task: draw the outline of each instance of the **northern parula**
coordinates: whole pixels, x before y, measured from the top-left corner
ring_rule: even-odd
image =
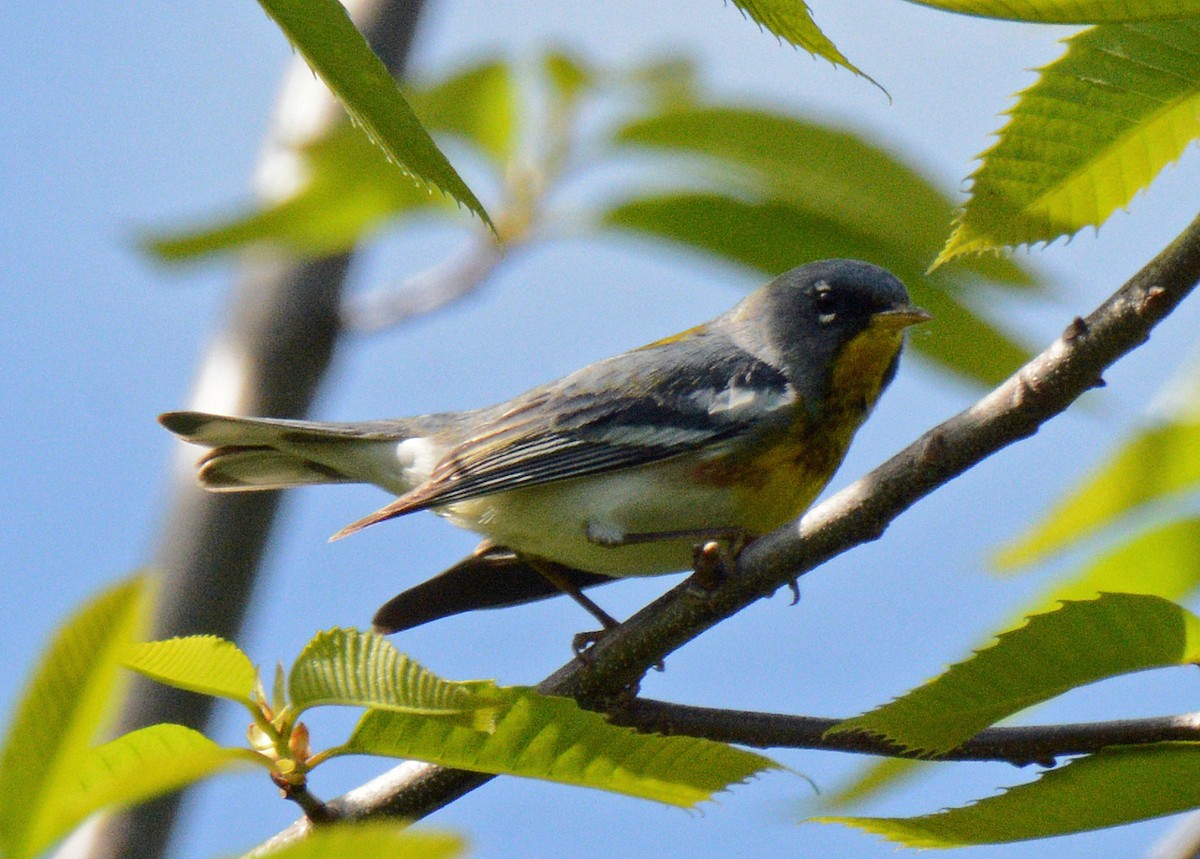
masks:
[[[199,482],[210,491],[243,491],[342,482],[370,482],[399,497],[390,504],[341,530],[335,538],[393,517],[426,508],[487,539],[475,555],[388,603],[375,618],[377,627],[389,632],[468,609],[513,604],[620,577],[668,573],[692,567],[695,545],[719,534],[752,539],[800,515],[834,475],[855,433],[895,374],[906,327],[932,318],[912,304],[902,282],[883,268],[859,261],[827,260],[798,267],[774,279],[707,324],[596,363],[495,406],[469,411],[354,423],[324,423],[175,412],[160,416],[161,423],[185,440],[212,448],[199,462]]]

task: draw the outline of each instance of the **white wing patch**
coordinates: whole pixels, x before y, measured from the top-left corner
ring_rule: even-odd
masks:
[[[423,484],[430,476],[443,452],[441,447],[428,438],[418,436],[401,441],[396,447],[396,457],[401,469],[403,480],[411,486]]]
[[[790,403],[794,399],[790,385],[782,390],[758,388],[740,385],[734,381],[722,389],[703,389],[695,391],[690,395],[693,401],[712,415],[735,412],[746,409],[765,414]]]
[[[697,408],[712,416],[719,416],[734,423],[743,422],[750,423],[783,408],[789,408],[795,401],[795,395],[790,385],[783,388],[761,388],[732,382],[723,388],[703,388],[692,392],[687,396]],[[666,425],[661,423],[629,423],[605,427],[600,435],[605,443],[619,445],[637,445],[667,447],[702,445],[713,437],[713,426]]]

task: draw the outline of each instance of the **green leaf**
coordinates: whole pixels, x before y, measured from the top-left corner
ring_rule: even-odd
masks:
[[[817,26],[812,18],[808,5],[802,0],[733,0],[734,4],[747,16],[780,39],[813,55],[822,57],[835,65],[844,67],[858,75],[871,79],[849,61],[824,34]]]
[[[451,859],[465,854],[465,845],[457,836],[439,833],[415,832],[395,822],[357,822],[321,826],[311,829],[304,838],[258,855],[275,859],[345,859],[349,857],[387,857],[391,859]]]
[[[250,707],[257,679],[255,668],[247,656],[233,643],[212,635],[197,635],[141,644],[132,648],[125,663],[128,668],[166,685],[202,694],[231,699]]]
[[[925,276],[924,267],[907,255],[834,221],[777,200],[753,204],[728,197],[700,193],[644,198],[616,208],[606,214],[607,225],[670,239],[747,265],[770,277],[806,261],[834,256],[849,256],[879,264],[891,270],[907,284],[915,302],[930,311],[936,320],[924,331],[910,338],[911,346],[949,370],[987,385],[998,383],[1027,360],[1027,351],[969,308],[958,295],[951,276]]]
[[[287,677],[286,672],[281,662],[277,662],[273,682],[270,702],[272,711],[277,714],[281,712],[287,704]]]
[[[1117,208],[1123,207],[1167,165],[1178,157],[1200,132],[1200,18],[1093,27],[1069,39],[1067,54],[1042,70],[1039,81],[1021,94],[997,143],[983,154],[981,167],[973,174],[971,195],[936,265],[965,253],[1046,241],[1103,223]]]
[[[55,634],[18,704],[0,756],[0,854],[9,859],[21,859],[35,855],[64,833],[58,825],[60,803],[106,714],[115,703],[119,665],[146,620],[149,598],[146,577],[138,576],[122,581],[90,601]]]
[[[1010,20],[1049,23],[1069,24],[1112,23],[1180,17],[1200,14],[1200,0],[1128,0],[1124,2],[1109,0],[910,0],[918,4],[962,14]]]
[[[253,763],[271,766],[266,758],[244,749],[220,747],[198,732],[184,726],[172,724],[158,724],[131,732],[89,751],[72,770],[70,779],[65,781],[61,800],[57,806],[53,829],[60,834],[70,830],[91,814],[102,809],[122,808],[182,787],[235,765]]]
[[[344,7],[336,0],[259,0],[260,5],[277,24],[312,69],[338,98],[352,118],[385,153],[416,180],[440,189],[476,214],[494,231],[494,226],[482,205],[443,155],[411,109],[395,81],[351,21]]]
[[[1037,781],[1008,789],[999,796],[986,798],[967,806],[910,818],[836,817],[817,818],[823,822],[839,822],[877,834],[909,847],[941,848],[1020,841],[1100,829],[1200,808],[1200,745],[1181,743],[1169,743],[1152,746],[1110,748],[1043,773]]]
[[[508,774],[606,790],[689,808],[731,785],[778,765],[762,756],[708,740],[638,734],[631,729],[610,725],[600,714],[582,709],[571,699],[543,696],[527,688],[500,688],[508,706],[490,734],[466,729],[443,719],[430,719],[403,713],[374,710],[365,713],[342,752],[409,758],[486,773]]]
[[[1032,564],[1060,551],[1144,505],[1200,487],[1200,420],[1189,418],[1149,427],[1124,443],[1120,449],[1065,497],[1038,523],[999,552],[993,560],[997,568],[1006,569]]]
[[[1200,516],[1172,522],[1145,530],[1125,543],[1091,560],[1076,573],[1055,581],[1045,592],[1035,597],[999,627],[1000,631],[1020,627],[1030,615],[1054,610],[1063,601],[1096,598],[1100,593],[1121,591],[1148,594],[1171,600],[1181,600],[1195,591],[1200,582]],[[929,767],[925,762],[894,758],[872,763],[841,787],[824,794],[822,805],[827,808],[843,807],[894,788],[902,781]]]
[[[306,646],[292,667],[289,678],[289,697],[298,711],[321,705],[346,705],[432,716],[461,716],[467,725],[477,730],[491,730],[498,702],[478,692],[479,684],[464,684],[445,681],[398,651],[384,636],[336,628],[318,633]]]
[[[1142,594],[1108,593],[1092,601],[1065,602],[1058,610],[1031,617],[1025,626],[1002,633],[994,644],[909,693],[866,714],[844,721],[831,730],[835,732],[861,731],[886,738],[907,749],[935,755],[947,751],[1001,719],[1081,685],[1130,672],[1194,662],[1200,659],[1200,618],[1166,599]]]

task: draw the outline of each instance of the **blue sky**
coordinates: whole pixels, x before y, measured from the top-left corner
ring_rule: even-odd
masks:
[[[106,582],[143,564],[152,552],[175,448],[153,416],[185,405],[197,357],[222,317],[232,263],[166,270],[141,256],[133,243],[139,227],[187,222],[243,201],[289,49],[255,3],[8,4],[0,14],[0,264],[5,299],[0,328],[2,554],[0,579],[8,620],[1,635],[0,712],[7,712],[40,645],[74,606]],[[644,693],[683,702],[824,715],[849,715],[891,698],[958,659],[1046,577],[1000,580],[984,570],[987,550],[1018,531],[1137,422],[1165,377],[1192,348],[1200,311],[1186,305],[1139,354],[1108,375],[1110,387],[1024,443],[1001,454],[905,514],[878,543],[855,550],[803,580],[801,605],[790,609],[783,595],[757,605],[670,657],[666,673],[649,676]],[[813,11],[842,50],[886,87],[893,102],[862,80],[785,47],[719,2],[435,2],[418,36],[414,66],[436,74],[487,52],[526,58],[546,44],[566,45],[606,64],[632,63],[669,49],[698,56],[706,83],[718,94],[816,115],[884,140],[950,191],[959,189],[1013,92],[1029,84],[1067,32],[956,17],[886,0],[820,2]],[[588,362],[698,323],[726,308],[756,282],[753,276],[685,254],[651,253],[644,244],[574,240],[537,248],[511,261],[479,297],[402,329],[346,342],[316,409],[321,418],[354,419],[466,407],[499,400]],[[893,847],[838,827],[794,826],[813,790],[801,778],[777,773],[737,789],[694,815],[633,800],[512,780],[496,781],[429,821],[467,833],[478,856],[555,855],[568,846],[574,856],[894,855]],[[262,666],[290,660],[317,628],[365,624],[381,600],[459,558],[475,541],[428,515],[412,517],[329,546],[326,536],[385,500],[374,489],[341,487],[298,492],[289,501],[242,644]],[[1053,283],[1054,297],[1031,305],[996,305],[1012,330],[1030,345],[1045,344],[1074,315],[1092,307],[1193,218],[1200,168],[1195,148],[1102,230],[1027,256]],[[397,645],[446,677],[534,683],[569,657],[568,641],[589,619],[563,600],[449,620],[398,638]],[[221,778],[190,801],[176,855],[201,858],[248,849],[296,816],[260,774]],[[974,398],[974,391],[909,359],[832,485],[842,486]],[[1075,720],[1181,712],[1196,698],[1194,671],[1124,679],[1070,695],[1038,712],[1039,720]],[[952,767],[871,811],[912,814],[962,802],[1028,776],[1007,766]],[[436,232],[392,239],[363,256],[353,272],[356,289],[384,285],[433,264],[454,247],[452,235]],[[1138,855],[1170,825],[1157,823],[1036,845],[966,851],[976,857]],[[828,790],[860,763],[844,756],[791,752],[776,757]],[[653,579],[607,587],[598,597],[614,615],[629,614],[675,580]],[[313,790],[332,796],[381,769],[379,762],[351,762],[318,773]],[[242,736],[244,715],[224,709],[215,730],[226,743]],[[313,727],[333,742],[346,721],[332,718]]]

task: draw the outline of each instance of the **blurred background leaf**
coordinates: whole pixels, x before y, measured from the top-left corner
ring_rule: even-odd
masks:
[[[345,859],[349,857],[368,857],[385,856],[389,859],[453,859],[466,854],[466,845],[462,839],[451,834],[415,831],[395,822],[356,822],[315,828],[304,838],[293,841],[285,846],[268,851],[261,855],[275,859]]]
[[[999,569],[1009,570],[1037,563],[1114,524],[1147,505],[1193,491],[1200,485],[1200,421],[1189,416],[1174,420],[1163,421],[1139,430],[1062,499],[1036,524],[999,551],[994,560]]]
[[[382,151],[413,180],[440,190],[473,212],[491,228],[492,223],[487,211],[438,148],[408,104],[393,77],[352,22],[345,8],[335,0],[259,0],[260,5],[277,24],[315,73],[323,80],[355,122]]]
[[[162,723],[133,731],[90,750],[73,766],[70,781],[63,785],[63,791],[57,802],[51,831],[65,833],[99,810],[116,810],[186,786],[214,774],[240,766],[270,766],[268,759],[246,749],[221,747],[198,732],[180,725]]]
[[[301,151],[299,168],[307,177],[298,193],[281,200],[265,202],[238,215],[203,226],[165,232],[150,232],[144,239],[144,247],[162,261],[177,262],[263,243],[284,249],[297,257],[316,257],[348,249],[367,238],[393,218],[420,212],[443,217],[454,216],[453,203],[424,189],[389,162],[387,155],[354,124],[342,121],[330,134],[312,142]],[[434,133],[456,136],[494,161],[493,167],[498,173],[512,156],[517,136],[517,95],[510,67],[497,61],[484,61],[423,85],[406,87],[413,107]]]
[[[618,129],[614,138],[628,150],[691,156],[680,169],[678,157],[673,163],[681,185],[714,190],[651,191],[622,201],[601,216],[605,224],[681,243],[751,267],[771,277],[802,261],[831,257],[860,258],[889,268],[907,284],[915,301],[936,317],[928,333],[911,338],[913,347],[951,371],[986,385],[1001,381],[1028,358],[1028,351],[971,307],[965,296],[984,279],[1003,289],[1022,290],[1037,284],[1036,274],[1004,258],[981,258],[926,274],[940,247],[953,213],[952,201],[924,178],[885,151],[852,134],[780,114],[726,107],[698,106],[640,119]]]
[[[149,612],[149,582],[144,575],[120,581],[94,597],[61,626],[32,673],[0,751],[0,853],[7,859],[23,859],[36,855],[60,837],[75,821],[64,821],[61,803],[73,797],[78,770],[89,755],[89,749],[116,705],[119,668],[127,652],[146,625]]]
[[[777,112],[702,103],[689,62],[671,58],[616,72],[597,69],[562,51],[548,51],[540,60],[541,85],[550,87],[550,118],[522,157],[519,118],[540,97],[537,81],[519,91],[511,65],[489,59],[422,86],[408,88],[414,108],[434,133],[457,136],[481,155],[509,199],[497,209],[502,234],[516,241],[529,234],[546,240],[574,229],[598,236],[616,229],[687,246],[750,267],[767,279],[813,258],[856,257],[887,267],[906,282],[916,302],[935,315],[935,323],[910,341],[915,349],[957,375],[987,386],[1001,381],[1030,356],[1027,349],[977,309],[980,285],[1019,295],[1041,287],[1040,277],[1027,266],[993,255],[965,257],[929,273],[955,213],[951,198],[900,159],[858,135]],[[420,211],[452,216],[453,208],[403,179],[356,129],[345,124],[304,151],[309,180],[298,194],[212,227],[155,236],[146,246],[161,259],[179,260],[262,242],[286,246],[293,254],[314,255],[349,248],[399,216]],[[648,183],[645,170],[574,205],[573,218],[542,206],[574,174],[596,170],[606,161],[643,167],[648,156],[670,165]],[[584,124],[587,133],[578,139],[575,116],[587,103],[615,95],[625,108],[609,126]],[[524,173],[511,168],[536,153],[543,159]]]

